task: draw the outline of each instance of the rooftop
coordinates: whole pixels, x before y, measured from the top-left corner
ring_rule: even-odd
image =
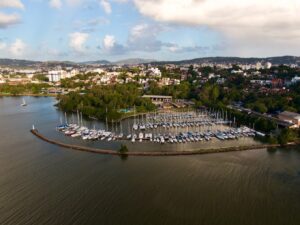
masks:
[[[283,116],[290,117],[296,119],[300,119],[300,114],[292,112],[286,111],[283,112],[279,114],[279,116]]]
[[[156,95],[144,95],[143,98],[158,98],[165,99],[163,98],[168,99],[172,99],[172,96],[168,96]]]

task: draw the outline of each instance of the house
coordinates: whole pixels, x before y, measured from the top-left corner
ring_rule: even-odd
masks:
[[[283,121],[288,122],[294,125],[292,126],[295,127],[299,128],[300,126],[300,114],[292,112],[286,111],[283,112],[278,115],[278,118]]]

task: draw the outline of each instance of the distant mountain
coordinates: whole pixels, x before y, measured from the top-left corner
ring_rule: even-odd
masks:
[[[111,64],[111,62],[106,60],[99,60],[97,61],[89,61],[80,63],[80,64],[89,65],[107,65]]]
[[[114,62],[107,61],[107,60],[89,61],[80,63],[80,64],[89,65],[126,65],[143,64],[153,62],[157,61],[156,60],[150,59],[134,58],[130,58],[132,59],[126,59]]]
[[[179,65],[184,64],[190,64],[213,63],[220,63],[229,64],[227,63],[236,64],[254,64],[258,62],[263,62],[261,63],[270,62],[275,65],[282,64],[300,64],[300,57],[292,56],[281,56],[279,57],[255,58],[250,58],[228,57],[209,57],[192,59],[188,60],[174,61],[158,61],[151,59],[147,59],[135,58],[122,60],[115,62],[111,62],[106,60],[90,61],[79,63],[68,61],[43,61],[45,62],[39,61],[24,60],[12,59],[0,59],[0,66],[19,67],[26,67],[47,66],[51,67],[60,66],[68,67],[86,65],[125,65],[146,64],[150,63],[155,65],[170,64],[175,64]]]
[[[154,62],[156,62],[156,60],[150,59],[134,58],[130,58],[132,59],[119,60],[121,61],[114,62],[114,64],[121,65],[128,65],[143,64]]]
[[[266,62],[270,62],[273,64],[300,64],[300,57],[290,56],[282,56],[278,57],[258,58],[249,58],[229,57],[212,57],[198,58],[189,60],[175,61],[163,61],[155,62],[155,64],[168,64],[166,63],[175,64],[192,64],[211,63],[218,63],[223,64],[221,63],[228,64],[228,63],[235,64],[254,64],[258,62],[262,62],[262,63]]]
[[[19,67],[25,67],[34,66],[42,62],[35,61],[25,60],[9,59],[0,59],[0,66],[4,66]]]
[[[68,67],[72,66],[77,65],[76,63],[68,61],[43,61],[45,62],[39,61],[26,60],[12,59],[0,59],[0,66],[19,67],[28,67],[47,66],[51,67],[60,66]]]

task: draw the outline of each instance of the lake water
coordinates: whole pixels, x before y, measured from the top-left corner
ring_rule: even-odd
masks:
[[[26,97],[28,107],[20,108],[21,98],[0,97],[0,225],[30,225],[34,224],[61,225],[87,224],[124,225],[239,225],[287,225],[300,224],[300,148],[222,153],[196,156],[140,158],[130,157],[125,160],[112,156],[106,156],[68,150],[42,142],[28,131],[34,123],[45,136],[57,139],[66,139],[54,129],[61,115],[53,106],[56,101],[52,98],[42,98]],[[116,148],[118,144],[102,143],[108,148]],[[87,143],[93,146],[100,143]],[[77,140],[66,140],[72,142]]]

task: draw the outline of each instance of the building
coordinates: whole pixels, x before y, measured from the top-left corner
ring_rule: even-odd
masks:
[[[266,70],[267,69],[271,69],[272,67],[272,63],[270,62],[266,62],[264,66]]]
[[[299,128],[300,126],[300,114],[292,112],[286,111],[283,112],[278,115],[278,118],[283,121],[288,122],[294,125],[292,126],[295,127]]]
[[[160,78],[162,76],[161,71],[157,68],[150,68],[148,71],[149,75],[152,76]]]
[[[273,80],[272,78],[272,88],[282,88],[283,86],[283,80],[278,78],[274,78]]]
[[[148,98],[155,104],[168,103],[172,102],[172,98],[173,100],[172,96],[168,96],[152,95],[144,95],[143,98]]]
[[[300,77],[296,76],[291,80],[292,85],[293,84],[300,82]]]
[[[51,70],[53,71],[49,71],[47,76],[50,82],[58,82],[62,79],[65,79],[66,77],[66,71],[62,70]]]

